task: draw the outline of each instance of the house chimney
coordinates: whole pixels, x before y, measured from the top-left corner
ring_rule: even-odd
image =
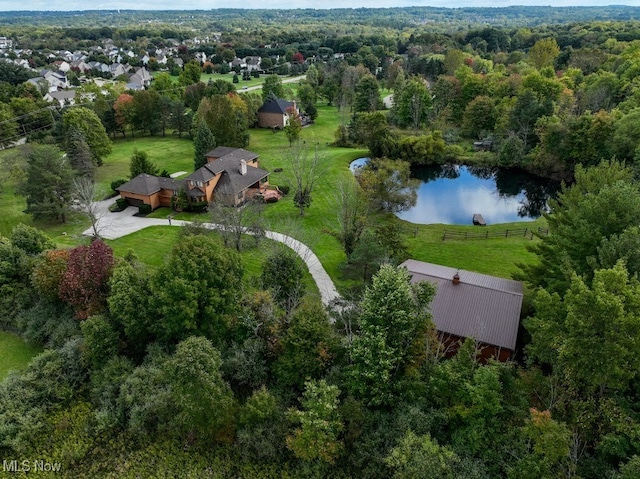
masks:
[[[460,284],[460,277],[458,273],[459,272],[456,272],[453,277],[452,282],[455,286],[456,285]]]
[[[240,162],[240,172],[243,176],[247,174],[247,164],[245,160],[241,159]]]

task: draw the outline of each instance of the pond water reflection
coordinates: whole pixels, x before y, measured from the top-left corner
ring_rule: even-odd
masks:
[[[473,214],[480,213],[488,224],[525,221],[537,218],[546,210],[548,198],[557,194],[559,183],[534,176],[520,170],[497,168],[484,168],[456,165],[443,165],[439,166],[412,168],[412,176],[421,180],[416,206],[409,210],[398,214],[397,216],[412,223],[425,224],[438,223],[468,225],[472,223]],[[357,159],[352,164],[352,171],[356,161],[360,165],[366,163],[366,159]]]

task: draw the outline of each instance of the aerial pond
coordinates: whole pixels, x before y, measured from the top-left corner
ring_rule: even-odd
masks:
[[[418,191],[418,199],[415,207],[396,215],[402,219],[417,224],[432,224],[437,223],[457,225],[470,225],[474,214],[481,214],[487,224],[527,221],[537,218],[546,210],[548,199],[558,191],[559,185],[555,182],[529,174],[520,170],[500,168],[485,168],[457,165],[439,165],[441,166],[419,167],[412,169],[412,176],[422,181]],[[361,158],[351,163],[352,172],[366,163],[367,158]]]

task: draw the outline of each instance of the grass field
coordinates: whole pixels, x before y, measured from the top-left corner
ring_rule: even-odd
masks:
[[[41,352],[41,349],[30,345],[26,343],[19,337],[11,333],[0,331],[0,381],[4,379],[11,370],[20,370],[24,369],[32,358],[36,355]]]
[[[161,171],[166,169],[170,174],[181,171],[192,172],[194,168],[194,149],[192,140],[184,137],[180,138],[170,135],[163,137],[139,137],[118,139],[113,142],[112,153],[105,158],[102,166],[97,169],[96,178],[99,188],[108,195],[112,193],[110,185],[113,180],[120,179],[129,179],[130,174],[129,167],[131,158],[135,150],[147,152],[148,157]]]
[[[172,248],[179,240],[180,229],[176,227],[153,226],[118,239],[106,241],[114,250],[115,255],[121,257],[131,250],[137,255],[138,259],[152,270],[159,268],[164,264]],[[261,267],[267,257],[274,248],[282,246],[277,243],[267,239],[261,240],[257,248],[253,237],[245,237],[246,247],[241,253],[242,260],[245,271],[245,284],[249,286],[258,284],[258,279],[261,273]],[[317,287],[308,271],[303,279],[308,292],[318,293]]]

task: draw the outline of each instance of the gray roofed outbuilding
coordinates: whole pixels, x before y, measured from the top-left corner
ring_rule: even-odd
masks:
[[[274,99],[264,103],[258,110],[258,113],[274,113],[283,114],[287,113],[287,110],[295,107],[295,103],[286,100],[280,99]]]
[[[412,276],[412,282],[429,281],[436,284],[437,291],[431,305],[431,311],[436,329],[441,332],[465,338],[473,338],[483,343],[515,351],[523,296],[523,286],[521,282],[414,260],[408,260],[399,265],[406,268]],[[459,276],[459,285],[452,281],[455,274]]]

